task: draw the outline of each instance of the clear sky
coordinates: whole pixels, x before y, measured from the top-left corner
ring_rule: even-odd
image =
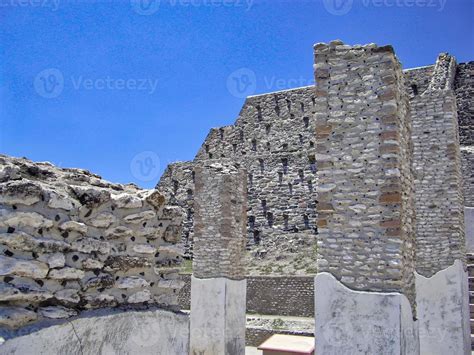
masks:
[[[76,0],[0,0],[0,153],[27,157],[36,161],[49,161],[60,166],[86,168],[114,182],[134,182],[143,187],[153,187],[168,163],[179,160],[192,160],[210,128],[232,124],[240,111],[245,95],[263,93],[312,84],[313,43],[340,39],[349,44],[392,44],[405,68],[433,64],[439,52],[446,51],[456,56],[459,62],[474,60],[474,8],[472,0],[178,0],[87,1]]]

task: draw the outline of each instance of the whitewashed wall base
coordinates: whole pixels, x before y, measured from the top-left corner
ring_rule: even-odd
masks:
[[[315,277],[315,346],[317,355],[363,354],[386,355],[414,355],[419,354],[419,343],[416,323],[413,319],[410,303],[404,295],[397,293],[385,293],[358,291],[350,290],[329,273],[322,272]]]
[[[440,271],[431,277],[427,278],[416,273],[416,295],[420,340],[421,355],[471,354],[468,276],[461,261],[456,260],[454,264],[448,268]]]
[[[232,280],[225,278],[200,279],[193,276],[191,280],[191,303],[190,330],[191,334],[190,345],[190,355],[245,355],[245,349],[246,303],[246,280]]]

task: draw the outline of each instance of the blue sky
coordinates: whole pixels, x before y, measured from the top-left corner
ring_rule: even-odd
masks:
[[[349,44],[363,43],[392,44],[405,68],[433,64],[439,52],[447,51],[456,56],[459,62],[474,60],[473,0],[327,0],[323,1],[287,0],[145,0],[119,1],[41,0],[0,0],[0,153],[27,157],[36,161],[49,161],[60,166],[86,168],[114,182],[134,182],[143,187],[153,187],[168,163],[179,160],[192,160],[210,128],[233,124],[240,110],[246,94],[256,94],[312,84],[312,44],[338,38]]]

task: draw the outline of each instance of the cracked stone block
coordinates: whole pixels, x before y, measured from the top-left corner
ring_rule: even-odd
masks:
[[[45,278],[48,273],[49,268],[47,264],[41,262],[30,260],[23,260],[2,256],[0,254],[0,275],[4,276],[7,275],[14,275],[34,278],[39,279]]]

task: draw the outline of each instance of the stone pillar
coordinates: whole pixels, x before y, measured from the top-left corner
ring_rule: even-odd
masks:
[[[420,333],[420,349],[422,354],[471,354],[470,336],[468,286],[466,263],[466,250],[460,149],[456,100],[452,87],[456,70],[455,58],[443,53],[438,57],[430,85],[426,91],[411,101],[411,111],[413,126],[414,159],[413,164],[417,220],[416,226],[416,296]]]
[[[200,355],[245,354],[246,299],[246,286],[244,260],[246,233],[247,188],[246,184],[247,174],[244,170],[223,162],[195,167],[195,221],[193,273],[191,284],[191,324],[190,355]]]
[[[379,47],[374,44],[362,46],[349,46],[334,40],[328,45],[322,43],[315,45],[316,109],[316,146],[318,206],[318,245],[317,256],[318,274],[315,279],[315,325],[316,353],[321,354],[341,354],[354,352],[369,354],[419,354],[416,324],[413,320],[415,313],[414,257],[414,209],[410,146],[411,128],[408,100],[405,92],[401,67],[391,46]]]

